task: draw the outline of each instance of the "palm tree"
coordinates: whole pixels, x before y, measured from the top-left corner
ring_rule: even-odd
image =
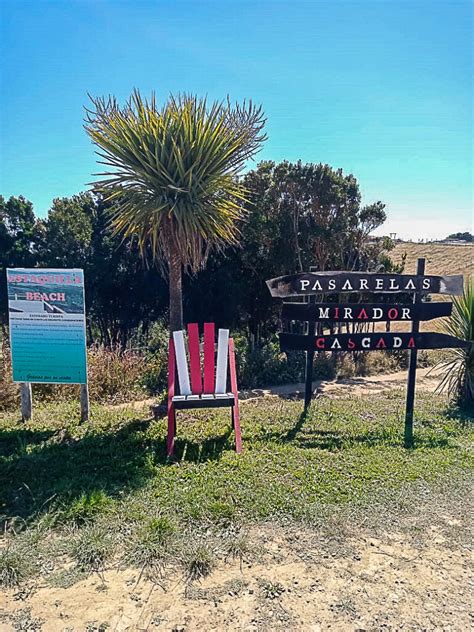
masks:
[[[203,267],[211,249],[237,243],[239,234],[236,221],[242,218],[248,193],[237,177],[247,160],[257,152],[265,138],[263,131],[265,120],[261,109],[250,102],[232,106],[229,100],[208,105],[207,101],[190,95],[171,96],[162,109],[157,106],[155,95],[148,101],[136,89],[127,103],[121,108],[115,98],[91,98],[93,109],[87,109],[85,129],[98,149],[97,153],[108,170],[98,174],[102,179],[94,183],[94,188],[102,192],[113,204],[111,223],[114,232],[125,237],[133,236],[137,238],[142,257],[165,265],[169,273],[170,325],[172,331],[182,329],[182,270],[194,272]]]
[[[469,279],[463,295],[459,297],[453,297],[453,310],[452,315],[443,328],[444,332],[470,343],[467,347],[450,350],[450,360],[437,363],[436,368],[440,369],[442,377],[438,390],[447,390],[449,396],[454,399],[461,408],[470,409],[474,404],[474,281]]]

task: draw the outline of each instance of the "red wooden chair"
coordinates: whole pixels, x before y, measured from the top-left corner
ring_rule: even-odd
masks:
[[[169,457],[173,454],[176,429],[176,411],[180,409],[231,407],[232,425],[235,432],[235,446],[237,454],[242,451],[234,342],[229,336],[229,330],[218,329],[217,360],[215,358],[215,323],[204,323],[203,364],[203,372],[201,365],[201,350],[198,324],[194,323],[188,325],[189,372],[186,352],[184,331],[175,331],[169,342],[168,410],[168,424],[167,453]],[[227,369],[230,373],[230,391],[227,390]]]

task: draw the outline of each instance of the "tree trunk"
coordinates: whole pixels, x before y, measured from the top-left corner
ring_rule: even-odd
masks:
[[[183,318],[182,295],[182,267],[180,259],[178,255],[171,255],[169,262],[169,297],[170,319],[170,332],[183,329]]]

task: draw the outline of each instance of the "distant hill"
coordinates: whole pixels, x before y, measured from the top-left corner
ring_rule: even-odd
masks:
[[[407,257],[404,270],[405,273],[415,273],[416,269],[416,262],[419,257],[425,257],[426,261],[426,274],[463,274],[466,278],[470,276],[474,276],[474,244],[459,244],[425,243],[398,242],[389,255],[396,264],[400,262],[403,254],[407,252]]]
[[[396,263],[400,262],[403,254],[407,252],[407,257],[404,270],[405,274],[412,274],[416,272],[416,262],[419,257],[424,257],[426,261],[426,273],[438,275],[460,274],[464,275],[465,280],[470,277],[474,277],[474,244],[468,244],[424,243],[398,242],[395,247],[389,254],[390,258]],[[421,331],[437,331],[446,319],[438,319],[434,321],[422,322],[420,326]],[[396,322],[391,325],[391,331],[409,331],[409,324]],[[438,301],[448,301],[452,299],[447,295],[433,295],[432,299]],[[382,330],[381,324],[377,329]]]

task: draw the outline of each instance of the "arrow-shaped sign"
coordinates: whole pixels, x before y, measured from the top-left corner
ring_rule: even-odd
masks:
[[[297,320],[306,321],[311,320],[331,322],[360,322],[397,321],[409,321],[416,320],[425,321],[450,315],[452,311],[452,303],[440,301],[436,302],[401,304],[395,304],[379,303],[367,304],[305,303],[284,303],[282,307],[282,318],[288,320]]]
[[[445,276],[436,276],[368,273],[336,271],[330,272],[302,273],[275,278],[267,281],[267,285],[273,297],[284,297],[300,295],[309,295],[346,292],[408,293],[433,293],[459,295],[463,292],[463,275]]]
[[[360,351],[406,349],[427,349],[468,347],[471,343],[446,334],[435,333],[431,332],[425,333],[405,333],[383,333],[349,334],[332,335],[324,336],[284,333],[279,333],[281,351],[297,350],[314,351]]]

